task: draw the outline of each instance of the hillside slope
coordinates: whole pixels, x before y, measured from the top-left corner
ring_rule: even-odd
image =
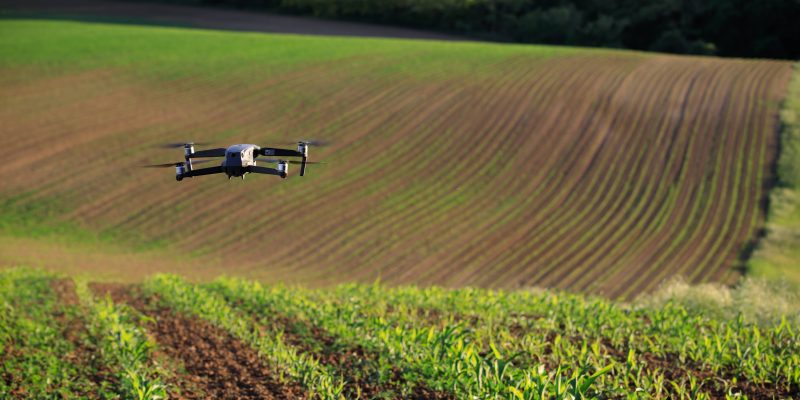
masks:
[[[167,243],[168,248],[222,258],[220,269],[263,279],[325,283],[356,280],[512,287],[540,285],[625,297],[652,288],[668,276],[679,274],[693,282],[735,280],[737,260],[762,226],[761,206],[775,153],[777,112],[791,74],[790,63],[682,57],[566,48],[368,39],[319,38],[22,20],[0,22],[0,145],[7,153],[0,175],[4,214],[66,222],[116,237]],[[136,169],[136,165],[180,160],[181,152],[156,149],[158,143],[184,140],[265,144],[303,137],[326,138],[335,145],[313,150],[311,159],[328,161],[303,177],[282,181],[258,175],[230,182],[219,176],[176,183],[171,170]]]

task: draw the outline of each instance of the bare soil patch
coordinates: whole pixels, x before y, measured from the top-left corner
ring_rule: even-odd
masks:
[[[207,398],[228,399],[303,399],[305,394],[299,388],[279,383],[277,378],[263,362],[255,350],[216,327],[206,322],[180,314],[170,309],[157,306],[154,298],[146,298],[129,286],[114,284],[91,284],[92,290],[99,295],[109,294],[114,301],[127,304],[155,320],[146,327],[166,355],[183,363],[186,374],[178,378],[182,397],[188,399],[203,399]],[[199,392],[193,391],[193,387],[198,388]]]

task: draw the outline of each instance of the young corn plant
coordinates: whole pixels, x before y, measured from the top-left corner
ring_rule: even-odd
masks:
[[[517,355],[505,353],[492,343],[484,344],[476,338],[473,331],[459,324],[444,326],[422,326],[410,315],[389,315],[379,312],[369,313],[356,296],[350,297],[348,302],[333,302],[322,299],[311,300],[298,291],[288,292],[279,288],[263,288],[260,284],[237,279],[220,279],[208,286],[243,308],[256,313],[268,313],[276,311],[293,318],[304,319],[311,324],[322,328],[345,342],[354,343],[374,351],[391,364],[402,369],[408,378],[424,383],[430,388],[454,393],[457,397],[482,398],[496,398],[508,396],[515,390],[525,393],[542,391],[552,398],[568,398],[573,395],[587,393],[596,379],[610,369],[605,369],[592,373],[576,370],[569,373],[560,369],[546,373],[552,378],[546,380],[526,379],[530,375],[543,369],[541,365],[529,368],[515,366]],[[488,346],[493,350],[485,354],[482,349]]]
[[[223,298],[200,287],[190,284],[180,277],[160,274],[145,282],[143,287],[147,292],[158,295],[161,300],[174,309],[202,318],[225,329],[235,337],[250,345],[275,368],[303,386],[310,397],[322,399],[343,399],[344,383],[341,377],[335,376],[311,355],[303,353],[293,346],[286,343],[279,331],[262,332],[254,321],[231,308]]]
[[[23,268],[15,268],[0,271],[0,359],[2,363],[0,367],[0,398],[77,398],[84,397],[90,393],[105,395],[105,390],[89,380],[89,366],[80,365],[68,359],[63,355],[74,353],[76,346],[62,335],[62,326],[54,316],[56,312],[75,313],[59,303],[49,284],[55,276],[42,271]]]
[[[154,361],[153,352],[155,345],[148,337],[145,331],[137,322],[137,317],[129,307],[115,304],[108,296],[98,300],[93,297],[85,281],[77,281],[76,291],[84,307],[89,310],[90,320],[90,333],[97,343],[107,364],[111,366],[120,382],[119,394],[122,398],[140,400],[158,400],[167,398],[167,388],[162,380],[164,373]]]

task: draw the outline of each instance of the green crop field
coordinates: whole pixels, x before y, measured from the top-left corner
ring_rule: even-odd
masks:
[[[790,62],[677,56],[625,51],[520,45],[238,33],[184,28],[10,18],[0,20],[0,146],[5,153],[0,179],[0,398],[185,399],[228,398],[291,399],[748,399],[800,398],[800,254],[800,77]],[[274,144],[300,138],[325,139],[332,145],[311,150],[312,165],[302,179],[291,169],[289,179],[253,175],[230,181],[219,175],[176,182],[172,170],[144,169],[142,165],[182,160],[182,150],[164,150],[160,144],[191,140],[221,147],[236,143]]]
[[[199,286],[175,275],[157,275],[137,285],[97,284],[57,277],[37,270],[13,269],[0,272],[0,302],[4,310],[0,334],[3,367],[0,396],[73,398],[78,396],[153,399],[166,395],[187,398],[231,397],[280,398],[502,398],[515,399],[566,398],[785,398],[798,394],[800,379],[800,320],[772,312],[729,312],[718,306],[693,306],[679,299],[653,298],[646,302],[622,305],[603,299],[540,291],[503,292],[478,289],[446,289],[353,284],[315,290],[280,285],[268,286],[237,278],[220,278]]]
[[[692,282],[736,283],[764,225],[764,208],[778,146],[779,112],[793,70],[789,62],[671,56],[623,51],[475,43],[274,35],[160,27],[14,19],[0,20],[0,144],[9,158],[1,167],[0,263],[23,264],[133,281],[159,271],[189,273],[195,279],[210,279],[223,271],[265,281],[287,281],[321,286],[344,282],[426,283],[455,287],[550,287],[627,298],[652,290],[674,275]],[[160,143],[193,140],[224,146],[234,143],[268,144],[306,137],[329,139],[334,145],[312,150],[311,159],[328,163],[312,167],[306,177],[281,180],[252,175],[244,182],[230,182],[218,176],[175,182],[171,171],[140,169],[140,165],[178,160],[181,152],[158,149]]]

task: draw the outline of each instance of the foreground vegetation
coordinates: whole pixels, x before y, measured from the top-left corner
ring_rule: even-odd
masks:
[[[222,335],[230,335],[221,346],[243,345],[255,351],[270,369],[277,384],[297,388],[294,395],[325,399],[354,398],[507,398],[511,399],[610,398],[784,398],[800,394],[800,315],[795,302],[794,308],[757,315],[747,309],[736,312],[712,301],[693,301],[672,289],[630,304],[549,291],[499,291],[406,287],[388,288],[381,285],[347,285],[321,290],[265,285],[236,278],[222,278],[200,286],[173,275],[157,275],[138,286],[120,287],[113,299],[78,282],[77,292],[82,303],[74,310],[87,327],[86,342],[94,344],[107,380],[124,383],[105,393],[86,381],[95,366],[63,361],[45,349],[59,348],[67,352],[76,338],[59,336],[52,301],[38,301],[48,295],[47,286],[64,280],[36,270],[14,269],[0,271],[0,298],[3,308],[0,396],[38,397],[57,393],[62,397],[106,395],[149,400],[197,389],[184,387],[181,380],[169,378],[175,374],[191,374],[192,368],[168,370],[154,359],[154,349],[179,359],[204,339],[203,329],[196,331],[183,342],[163,341],[154,324],[177,314],[218,327]],[[768,287],[750,283],[750,294],[757,286],[764,296],[775,296]],[[136,315],[152,313],[155,309],[164,310],[155,321]],[[146,339],[155,335],[157,344]]]

